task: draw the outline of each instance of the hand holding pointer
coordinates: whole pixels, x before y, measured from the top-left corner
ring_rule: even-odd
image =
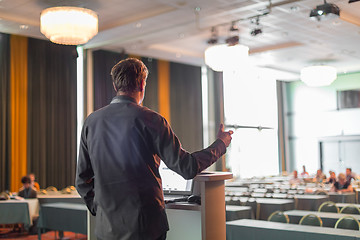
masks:
[[[228,147],[231,142],[232,138],[231,136],[233,133],[232,129],[227,132],[224,131],[224,125],[222,124],[220,124],[219,130],[217,134],[217,138],[223,141],[226,147]]]

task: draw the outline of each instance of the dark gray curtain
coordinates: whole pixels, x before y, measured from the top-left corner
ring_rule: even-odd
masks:
[[[9,35],[0,33],[0,89],[1,93],[0,116],[0,137],[1,141],[0,146],[0,192],[5,190],[9,190],[9,179],[10,145],[10,118],[10,76],[9,74],[10,70],[10,52]]]
[[[101,50],[93,51],[93,66],[94,88],[94,110],[101,108],[109,104],[116,93],[113,87],[110,73],[112,68],[115,64],[121,60],[126,58],[126,55],[124,54]]]
[[[76,79],[76,62],[77,54],[75,46],[68,46],[58,45],[45,41],[30,38],[28,48],[28,159],[28,168],[30,172],[34,172],[41,187],[54,186],[60,189],[70,185],[74,185],[76,161],[76,112],[77,108],[76,93],[77,86]]]
[[[154,111],[158,111],[158,69],[157,60],[150,58],[143,58],[141,59],[147,67],[149,72],[148,79],[147,78],[145,97],[143,103],[143,105],[153,110]]]
[[[192,152],[203,148],[202,107],[201,76],[201,68],[194,66],[177,63],[170,63],[170,97],[171,125],[174,131],[179,138],[182,144],[185,149]]]

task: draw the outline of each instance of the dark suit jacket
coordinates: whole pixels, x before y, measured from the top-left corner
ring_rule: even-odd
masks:
[[[217,140],[208,148],[194,153],[190,153],[182,149],[180,142],[165,119],[157,113],[136,104],[134,99],[126,96],[116,96],[111,104],[91,114],[85,121],[82,131],[76,177],[76,187],[92,214],[96,215],[96,227],[95,232],[98,238],[109,240],[129,239],[133,240],[142,239],[155,239],[169,230],[165,210],[162,188],[162,184],[158,169],[161,159],[171,169],[187,179],[191,179],[218,159],[226,150],[225,144],[221,140]]]
[[[31,198],[37,198],[37,192],[33,189],[31,187],[28,189],[22,189],[22,190],[18,192],[18,196],[22,197],[26,199]]]

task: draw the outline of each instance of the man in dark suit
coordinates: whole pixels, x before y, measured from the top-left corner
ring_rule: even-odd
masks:
[[[37,198],[37,193],[31,186],[31,181],[30,177],[26,176],[22,177],[21,181],[23,185],[23,186],[18,193],[18,196],[22,197],[26,199],[33,198]]]
[[[111,72],[114,88],[117,93],[109,105],[93,113],[86,119],[82,129],[76,177],[76,187],[92,214],[96,216],[96,225],[95,234],[99,239],[110,240],[123,240],[127,239],[136,240],[159,240],[166,239],[166,233],[169,228],[165,211],[161,179],[158,168],[161,160],[171,169],[187,179],[193,178],[199,173],[211,165],[226,152],[226,147],[230,144],[232,131],[224,132],[224,126],[220,127],[217,140],[207,148],[190,154],[182,148],[178,139],[165,119],[157,113],[141,106],[144,96],[148,70],[141,60],[130,58],[121,61],[114,66]]]

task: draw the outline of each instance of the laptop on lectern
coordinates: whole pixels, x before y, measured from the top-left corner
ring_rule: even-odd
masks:
[[[160,175],[162,179],[162,185],[164,194],[164,198],[166,201],[169,200],[181,198],[184,198],[191,195],[192,194],[193,186],[193,180],[187,180],[185,179],[181,176],[170,169],[161,161],[161,163],[159,169]]]

